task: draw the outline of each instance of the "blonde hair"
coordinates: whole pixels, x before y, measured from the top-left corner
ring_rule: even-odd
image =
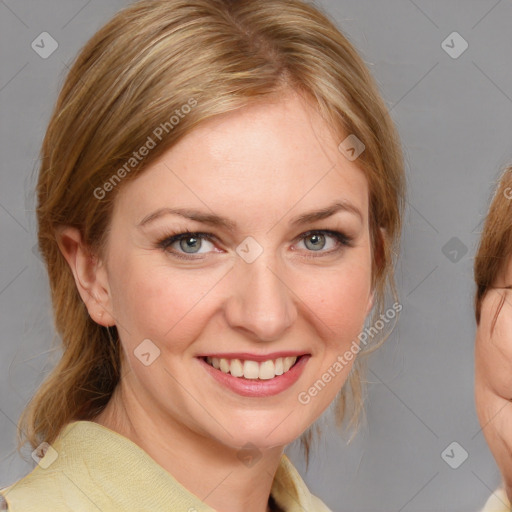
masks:
[[[38,243],[48,271],[56,330],[62,340],[63,356],[33,397],[20,419],[19,446],[28,441],[35,448],[42,440],[51,443],[67,423],[76,419],[92,419],[105,407],[120,377],[120,346],[115,326],[112,331],[93,322],[78,293],[71,270],[56,244],[56,229],[63,224],[80,228],[85,244],[101,256],[116,195],[122,185],[140,174],[151,163],[199,124],[220,114],[233,111],[258,100],[264,101],[290,88],[307,96],[340,140],[353,133],[366,147],[357,162],[368,178],[373,259],[372,281],[376,294],[374,314],[383,313],[387,286],[395,293],[393,267],[400,236],[405,184],[401,149],[393,123],[371,75],[352,45],[318,7],[298,0],[233,1],[223,0],[140,0],[121,11],[89,40],[78,56],[65,81],[44,138],[37,190]],[[159,125],[168,127],[163,138],[144,159],[122,174],[124,179],[105,194],[98,192],[133,155],[134,151],[144,146]],[[363,407],[359,356],[349,377],[353,408],[351,423],[356,422]],[[340,425],[346,413],[348,388],[344,387],[337,403],[337,419]],[[168,123],[175,111],[193,100],[195,106],[171,128]],[[302,436],[307,458],[311,432]]]
[[[512,252],[512,165],[508,165],[503,172],[496,187],[492,201],[486,218],[474,263],[474,277],[476,285],[475,301],[474,305],[477,326],[480,322],[482,303],[487,292],[494,287],[499,276],[505,269]],[[495,313],[491,328],[493,330],[500,312],[506,299],[504,293]]]

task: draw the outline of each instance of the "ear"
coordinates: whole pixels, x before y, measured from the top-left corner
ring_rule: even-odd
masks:
[[[83,243],[80,231],[75,227],[63,226],[58,229],[56,235],[59,248],[68,263],[73,274],[78,291],[92,319],[97,323],[106,327],[115,325],[115,320],[113,316],[110,291],[108,281],[108,275],[104,263],[97,258]]]

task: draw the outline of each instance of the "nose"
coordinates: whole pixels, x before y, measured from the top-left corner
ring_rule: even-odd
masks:
[[[255,261],[249,264],[242,260],[237,261],[238,268],[233,272],[232,279],[231,294],[225,305],[225,313],[228,324],[234,329],[243,331],[257,341],[274,341],[280,339],[295,321],[297,317],[297,311],[294,293],[286,282],[284,268],[271,262],[262,255]]]

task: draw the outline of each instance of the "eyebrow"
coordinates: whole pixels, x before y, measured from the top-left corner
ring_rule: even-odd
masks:
[[[235,231],[237,228],[237,223],[227,218],[193,209],[185,208],[171,208],[165,207],[159,209],[143,218],[138,224],[140,228],[165,215],[177,215],[198,222],[217,227],[222,227],[230,231]],[[324,208],[304,213],[291,219],[290,225],[294,226],[301,225],[325,219],[341,211],[350,213],[359,217],[362,222],[363,216],[360,210],[350,202],[344,200],[342,201],[337,201],[330,205]]]

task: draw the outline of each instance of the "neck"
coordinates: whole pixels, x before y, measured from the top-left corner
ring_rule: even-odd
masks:
[[[168,417],[155,419],[137,400],[127,400],[122,388],[118,388],[101,414],[96,417],[94,421],[126,437],[138,445],[184,487],[213,509],[225,512],[274,512],[277,508],[273,500],[269,498],[274,476],[277,470],[284,447],[277,447],[257,452],[260,459],[254,464],[242,464],[239,450],[220,443],[214,439],[200,434],[181,423],[174,421]]]

